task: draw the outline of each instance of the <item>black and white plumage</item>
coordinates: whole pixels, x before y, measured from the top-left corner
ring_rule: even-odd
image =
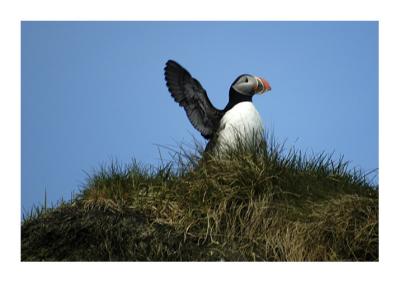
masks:
[[[175,61],[170,60],[166,63],[165,70],[165,78],[169,92],[176,102],[183,107],[191,123],[201,134],[205,138],[209,140],[206,150],[226,144],[233,145],[239,134],[245,138],[251,135],[255,132],[264,132],[262,121],[260,116],[252,102],[253,95],[260,94],[270,90],[271,88],[268,82],[262,78],[246,74],[240,75],[232,84],[229,91],[229,102],[223,110],[216,109],[210,101],[205,90],[197,80],[191,76],[189,72],[181,66]]]

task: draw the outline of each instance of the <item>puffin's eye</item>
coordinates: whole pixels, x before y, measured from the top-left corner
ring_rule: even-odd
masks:
[[[248,82],[248,78],[246,76],[245,78],[245,82],[247,83]]]

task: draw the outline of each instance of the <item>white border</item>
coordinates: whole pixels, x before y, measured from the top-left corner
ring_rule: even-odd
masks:
[[[381,1],[352,1],[348,0],[316,1],[227,1],[208,0],[198,1],[158,0],[134,1],[71,0],[55,1],[27,1],[10,1],[6,4],[0,4],[1,68],[0,98],[1,160],[2,192],[3,198],[1,204],[1,252],[2,282],[6,278],[12,282],[111,282],[120,282],[125,279],[132,280],[188,282],[222,281],[235,282],[253,281],[258,279],[299,282],[376,282],[384,277],[394,282],[400,278],[394,264],[398,259],[398,199],[400,187],[397,176],[399,152],[398,97],[399,63],[398,9]],[[20,217],[19,213],[20,197],[20,20],[380,20],[380,103],[379,107],[380,159],[380,263],[177,263],[20,263]]]

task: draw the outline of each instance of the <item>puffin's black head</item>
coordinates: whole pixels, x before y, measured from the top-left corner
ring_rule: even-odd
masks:
[[[232,84],[230,90],[230,94],[234,94],[237,93],[241,95],[250,96],[250,97],[256,94],[263,94],[263,93],[271,90],[271,88],[269,84],[265,79],[247,74],[243,74],[238,77]]]

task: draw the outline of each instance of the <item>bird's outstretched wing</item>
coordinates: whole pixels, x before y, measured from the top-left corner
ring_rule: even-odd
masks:
[[[190,75],[191,74],[175,61],[170,60],[166,63],[165,70],[165,79],[167,83],[168,90],[170,91],[171,95],[177,103],[184,108],[189,119],[192,124],[206,139],[210,139],[217,128],[220,120],[224,112],[215,108],[210,101],[206,92],[198,81]]]

